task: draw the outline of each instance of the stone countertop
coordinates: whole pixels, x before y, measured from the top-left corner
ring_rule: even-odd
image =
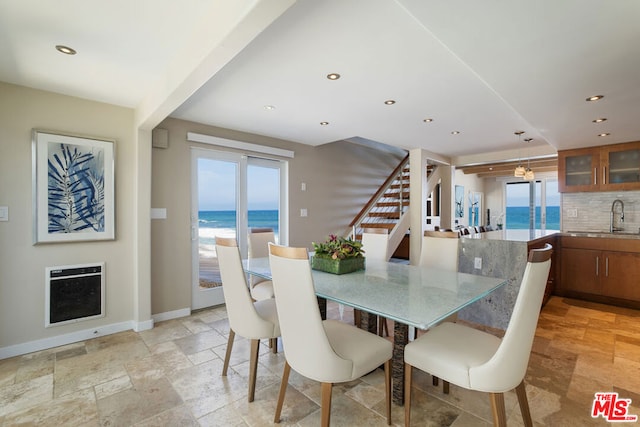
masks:
[[[559,230],[526,229],[516,229],[514,230],[498,230],[462,236],[465,239],[488,240],[524,242],[530,242],[541,238],[545,238],[559,233]]]
[[[530,242],[555,235],[561,236],[578,237],[606,238],[623,239],[631,239],[640,240],[640,233],[620,232],[616,232],[612,233],[607,231],[566,231],[562,232],[558,230],[523,229],[517,230],[499,230],[463,236],[462,237],[466,239],[507,241],[522,242]]]
[[[640,240],[640,233],[616,232],[600,231],[594,230],[596,231],[567,231],[560,234],[561,236],[580,237],[606,238],[623,239],[629,239]]]

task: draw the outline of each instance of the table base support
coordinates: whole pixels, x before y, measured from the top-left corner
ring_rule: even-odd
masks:
[[[393,403],[400,406],[404,405],[404,348],[408,342],[409,332],[409,327],[405,324],[394,322],[394,340],[392,366],[392,385]]]

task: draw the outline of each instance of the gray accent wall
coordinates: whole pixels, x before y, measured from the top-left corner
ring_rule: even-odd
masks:
[[[188,142],[186,138],[188,131],[234,140],[295,151],[294,159],[286,159],[289,164],[289,245],[311,248],[311,242],[325,239],[328,234],[342,232],[402,159],[400,154],[383,151],[363,145],[340,141],[316,147],[169,118],[157,127],[168,130],[169,148],[154,148],[152,155],[152,208],[167,208],[167,219],[153,220],[151,227],[152,313],[157,314],[188,308],[191,304],[191,261],[190,220],[191,193],[190,147],[218,150],[234,150],[198,143]],[[301,207],[308,210],[308,217],[299,217]],[[306,192],[301,191],[301,182],[306,182]]]

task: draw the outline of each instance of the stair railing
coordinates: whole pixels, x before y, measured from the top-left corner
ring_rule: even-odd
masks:
[[[409,163],[409,153],[406,156],[392,172],[376,192],[364,206],[358,214],[354,218],[349,225],[349,229],[345,231],[344,235],[347,237],[355,238],[360,225],[376,205],[376,204],[390,188],[395,181],[401,182],[399,190],[400,196],[398,200],[398,211],[401,216],[404,208],[404,201],[402,195],[404,190],[403,177],[404,170]]]

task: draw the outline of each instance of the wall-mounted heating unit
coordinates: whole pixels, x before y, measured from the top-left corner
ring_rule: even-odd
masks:
[[[57,326],[105,316],[105,262],[88,264],[46,267],[45,327]]]

